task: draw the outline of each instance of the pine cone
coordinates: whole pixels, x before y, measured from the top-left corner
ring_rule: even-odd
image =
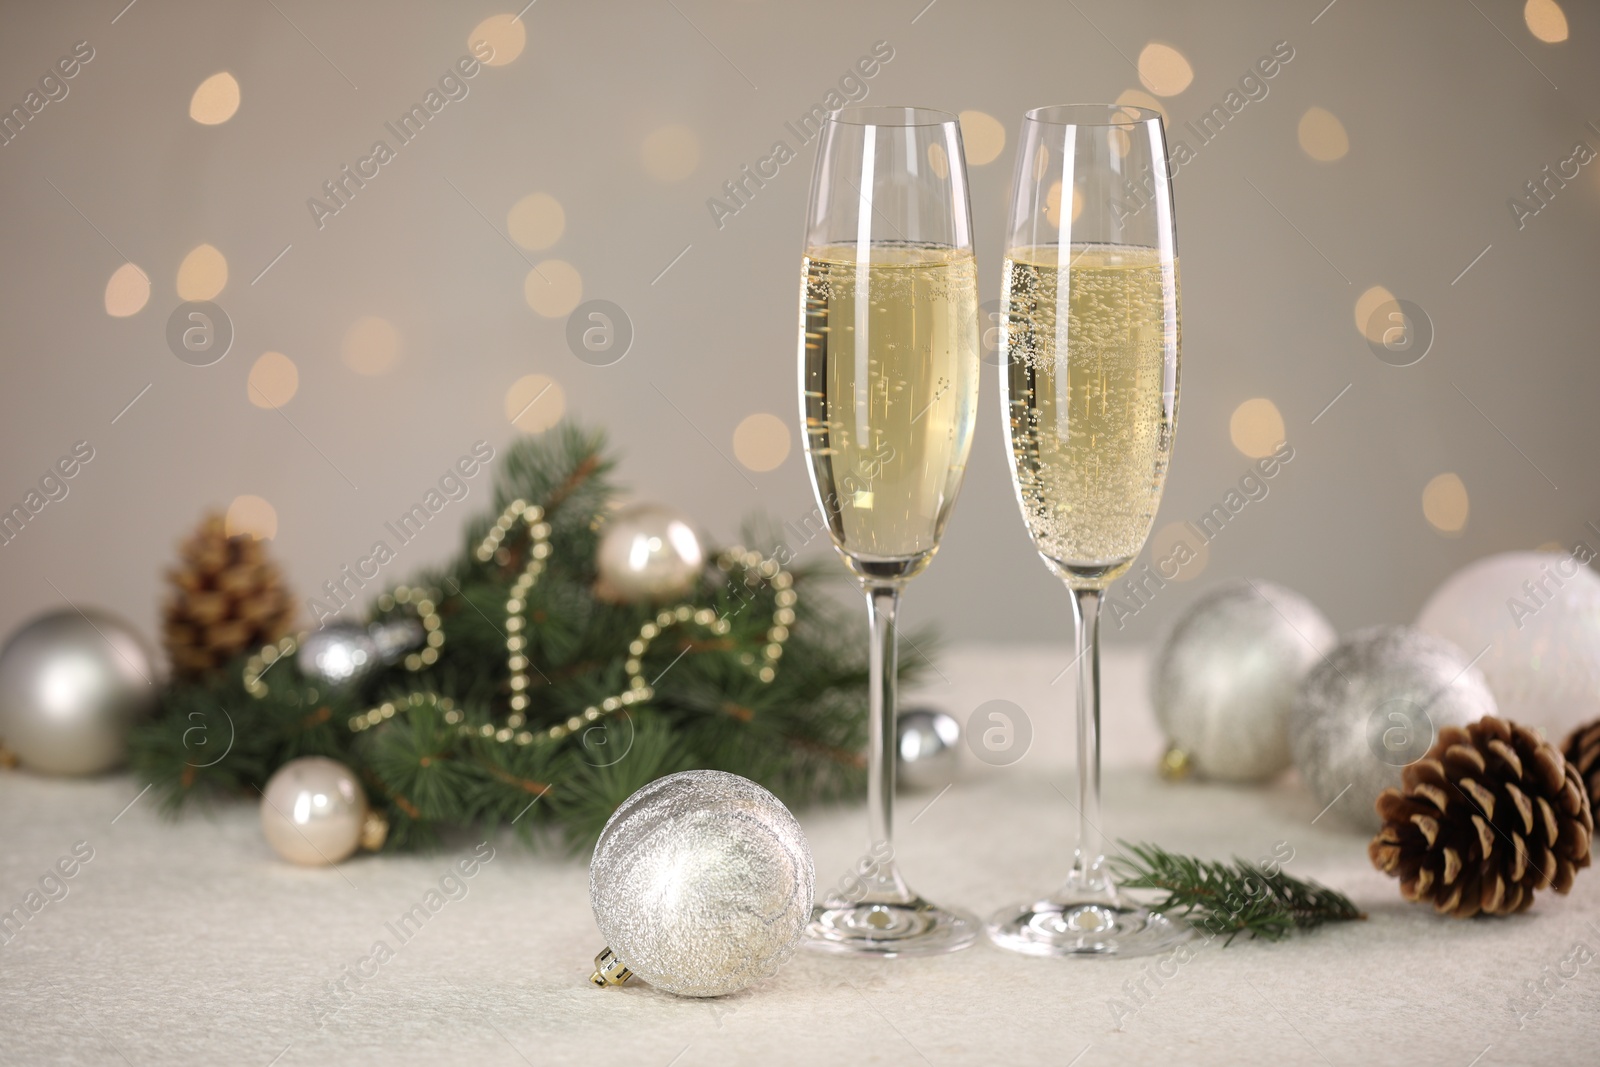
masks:
[[[276,565],[267,557],[263,543],[248,535],[227,535],[223,516],[213,513],[205,518],[192,536],[180,546],[180,565],[166,573],[172,589],[164,608],[163,641],[176,677],[194,680],[214,671],[242,653],[280,639],[290,629],[294,614],[293,602]]]
[[[1586,782],[1586,790],[1592,810],[1600,810],[1600,719],[1574,730],[1563,743],[1563,753],[1567,761],[1577,769],[1581,781]]]
[[[1375,867],[1400,878],[1403,898],[1431,902],[1437,911],[1463,919],[1478,914],[1512,914],[1529,908],[1536,890],[1547,888],[1567,894],[1578,870],[1590,866],[1590,841],[1594,826],[1590,803],[1576,767],[1566,762],[1560,752],[1531,729],[1489,715],[1466,728],[1444,727],[1426,757],[1403,769],[1403,790],[1385,789],[1375,805],[1385,825],[1369,845],[1369,856]]]

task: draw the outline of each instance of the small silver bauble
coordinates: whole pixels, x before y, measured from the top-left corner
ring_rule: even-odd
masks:
[[[380,661],[377,645],[366,629],[353,623],[332,623],[309,633],[300,642],[295,664],[303,675],[333,689],[357,683],[378,666]]]
[[[1495,701],[1480,672],[1456,646],[1434,635],[1407,626],[1377,626],[1353,633],[1307,676],[1300,689],[1290,721],[1290,742],[1295,766],[1330,821],[1372,832],[1381,826],[1373,805],[1384,788],[1401,786],[1402,768],[1425,755],[1443,726],[1465,726],[1497,711]]]
[[[397,662],[408,653],[425,646],[428,632],[417,618],[402,616],[373,624],[367,630],[376,647],[380,661],[386,665]]]
[[[1183,755],[1185,767],[1206,778],[1242,782],[1266,780],[1290,766],[1288,719],[1301,678],[1337,643],[1337,633],[1323,614],[1303,596],[1270,581],[1241,579],[1223,584],[1197,600],[1175,624],[1157,658],[1151,677],[1153,709],[1174,751]]]
[[[0,653],[0,738],[25,766],[41,772],[68,775],[89,775],[112,769],[125,761],[128,728],[151,713],[157,696],[155,658],[144,641],[128,623],[96,609],[58,611],[35,618],[14,634]]]
[[[651,504],[639,504],[623,508],[608,518],[598,546],[597,561],[602,596],[626,603],[650,602],[682,596],[698,582],[706,557],[699,537],[686,518],[670,508]]]
[[[591,903],[608,951],[602,954],[596,978],[620,981],[631,971],[661,990],[684,996],[707,997],[732,993],[772,974],[795,951],[811,913],[815,872],[809,846],[796,820],[773,794],[741,776],[713,770],[692,770],[663,777],[639,789],[616,810],[601,833],[590,865]]]
[[[909,708],[898,712],[896,724],[897,782],[903,788],[910,790],[924,790],[941,788],[953,781],[957,769],[961,732],[960,724],[951,716],[939,710],[928,708]]]
[[[426,632],[420,622],[411,618],[397,618],[365,628],[353,623],[333,623],[311,632],[300,640],[295,664],[303,675],[331,689],[339,689],[358,684],[380,666],[391,664],[408,652],[425,644]]]
[[[325,757],[302,757],[287,762],[270,778],[263,792],[260,814],[263,832],[270,845],[284,859],[300,865],[315,866],[336,863],[352,854],[362,841],[369,811],[366,796],[354,773],[342,763]]]
[[[1557,740],[1594,717],[1594,704],[1600,693],[1600,577],[1586,564],[1595,552],[1580,544],[1571,553],[1511,552],[1489,556],[1462,568],[1440,585],[1419,614],[1417,626],[1454,642],[1470,657],[1483,652],[1477,663],[1504,717],[1544,731]]]

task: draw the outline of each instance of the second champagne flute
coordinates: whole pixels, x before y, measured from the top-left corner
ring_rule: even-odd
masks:
[[[881,956],[948,952],[972,944],[978,928],[972,916],[931,904],[912,891],[901,876],[891,840],[896,750],[896,609],[901,588],[931,562],[961,483],[972,437],[978,382],[977,288],[964,157],[956,116],[918,108],[868,107],[833,112],[822,131],[813,182],[802,277],[799,368],[804,439],[813,488],[837,550],[865,593],[871,632],[868,773],[869,840],[867,853],[846,886],[817,904],[806,938],[811,947],[837,952]]]
[[[1106,105],[1073,105],[1037,109],[1026,114],[1017,160],[1003,281],[1002,388],[1016,493],[1030,533],[1045,564],[1072,592],[1077,638],[1078,845],[1068,882],[1054,895],[1000,911],[989,922],[987,933],[1000,946],[1033,955],[1136,955],[1158,951],[1192,934],[1182,922],[1142,909],[1119,893],[1105,861],[1100,821],[1100,697],[1098,615],[1103,590],[1130,567],[1147,539],[1163,491],[1176,421],[1180,343],[1176,237],[1163,126],[1158,112]]]

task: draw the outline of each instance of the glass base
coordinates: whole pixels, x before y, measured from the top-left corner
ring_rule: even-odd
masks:
[[[997,946],[1020,953],[1037,956],[1128,957],[1157,954],[1193,937],[1193,928],[1181,921],[1119,899],[1092,898],[1038,901],[997,911],[985,926],[985,933]]]
[[[827,901],[816,906],[802,942],[809,949],[836,954],[883,958],[943,954],[967,948],[976,941],[980,925],[972,915],[939,907],[911,894],[907,900]]]

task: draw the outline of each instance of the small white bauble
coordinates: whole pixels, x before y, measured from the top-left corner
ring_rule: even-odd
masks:
[[[156,662],[146,643],[128,623],[91,607],[85,611],[65,610],[38,616],[15,633],[0,651],[0,738],[28,769],[58,775],[91,775],[109,770],[124,762],[130,726],[149,715],[156,703]]]
[[[694,587],[701,574],[706,556],[699,537],[687,519],[672,509],[652,504],[637,504],[622,509],[608,518],[599,543],[596,563],[600,580],[599,593],[605,598],[628,603],[642,603],[680,597]]]
[[[1463,727],[1497,711],[1495,700],[1477,667],[1452,643],[1412,627],[1387,625],[1368,628],[1350,635],[1306,676],[1297,696],[1288,727],[1294,764],[1329,821],[1370,832],[1382,826],[1374,805],[1383,789],[1402,786],[1402,768],[1425,756],[1441,729],[1451,725]]]
[[[263,833],[271,846],[284,859],[307,867],[337,863],[352,854],[361,842],[368,813],[367,798],[354,773],[342,763],[325,757],[301,757],[285,763],[269,780],[263,792],[260,814]]]
[[[1235,782],[1263,781],[1283,772],[1290,764],[1288,719],[1301,678],[1337,643],[1336,630],[1308,599],[1271,581],[1242,579],[1221,585],[1196,601],[1174,626],[1156,660],[1151,679],[1153,708],[1171,745],[1186,756],[1188,766],[1202,777]]]
[[[711,770],[693,770],[662,777],[633,793],[609,819],[598,840],[591,864],[591,900],[597,924],[609,947],[596,978],[615,974],[620,981],[630,971],[659,989],[682,996],[707,997],[731,993],[769,976],[795,951],[811,913],[815,872],[808,842],[793,816],[772,793],[737,775]]]
[[[1417,626],[1454,642],[1471,658],[1483,652],[1477,663],[1494,695],[1503,717],[1544,731],[1556,741],[1593,718],[1600,693],[1600,578],[1586,563],[1593,553],[1581,545],[1574,553],[1508,552],[1483,558],[1457,571],[1436,590],[1419,615]]]

